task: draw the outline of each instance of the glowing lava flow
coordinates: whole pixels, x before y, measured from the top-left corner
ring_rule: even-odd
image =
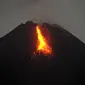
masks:
[[[42,34],[40,28],[40,26],[36,26],[37,38],[38,36],[37,45],[37,52],[41,52],[45,55],[51,55],[52,53],[52,49],[48,44],[46,40]]]

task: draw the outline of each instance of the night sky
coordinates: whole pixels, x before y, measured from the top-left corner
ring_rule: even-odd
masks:
[[[45,21],[49,23],[58,24],[60,25],[66,29],[74,35],[84,42],[85,42],[85,9],[84,11],[85,5],[85,0],[0,0],[0,37],[4,36],[6,34],[12,30],[13,28],[17,27],[20,23],[28,21],[28,20],[37,21],[39,22],[41,20],[42,22],[46,22]]]

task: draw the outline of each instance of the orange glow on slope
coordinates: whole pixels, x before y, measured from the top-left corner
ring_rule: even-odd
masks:
[[[37,38],[38,36],[37,45],[37,52],[41,52],[45,55],[51,55],[52,53],[52,49],[48,44],[46,40],[42,34],[40,28],[40,26],[36,26]]]

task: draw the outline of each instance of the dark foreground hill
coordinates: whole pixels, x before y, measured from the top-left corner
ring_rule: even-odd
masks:
[[[38,85],[45,84],[54,84],[59,85],[68,84],[74,84],[78,83],[82,84],[83,80],[85,77],[85,44],[78,39],[74,36],[64,29],[57,25],[51,25],[47,23],[43,23],[43,27],[44,26],[49,29],[51,39],[51,43],[53,50],[54,55],[50,58],[45,56],[38,56],[34,57],[33,54],[33,53],[36,49],[37,36],[36,35],[36,30],[35,28],[37,24],[29,21],[25,24],[22,24],[17,27],[12,31],[0,39],[0,69],[1,85],[5,84],[12,85],[26,85],[31,84],[29,85],[36,84],[40,84]]]

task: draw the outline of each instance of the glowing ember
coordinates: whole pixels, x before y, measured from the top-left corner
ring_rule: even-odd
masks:
[[[42,34],[40,28],[40,26],[36,26],[37,38],[38,36],[37,45],[37,52],[41,52],[45,55],[51,55],[52,53],[52,49],[48,44],[46,40]]]

